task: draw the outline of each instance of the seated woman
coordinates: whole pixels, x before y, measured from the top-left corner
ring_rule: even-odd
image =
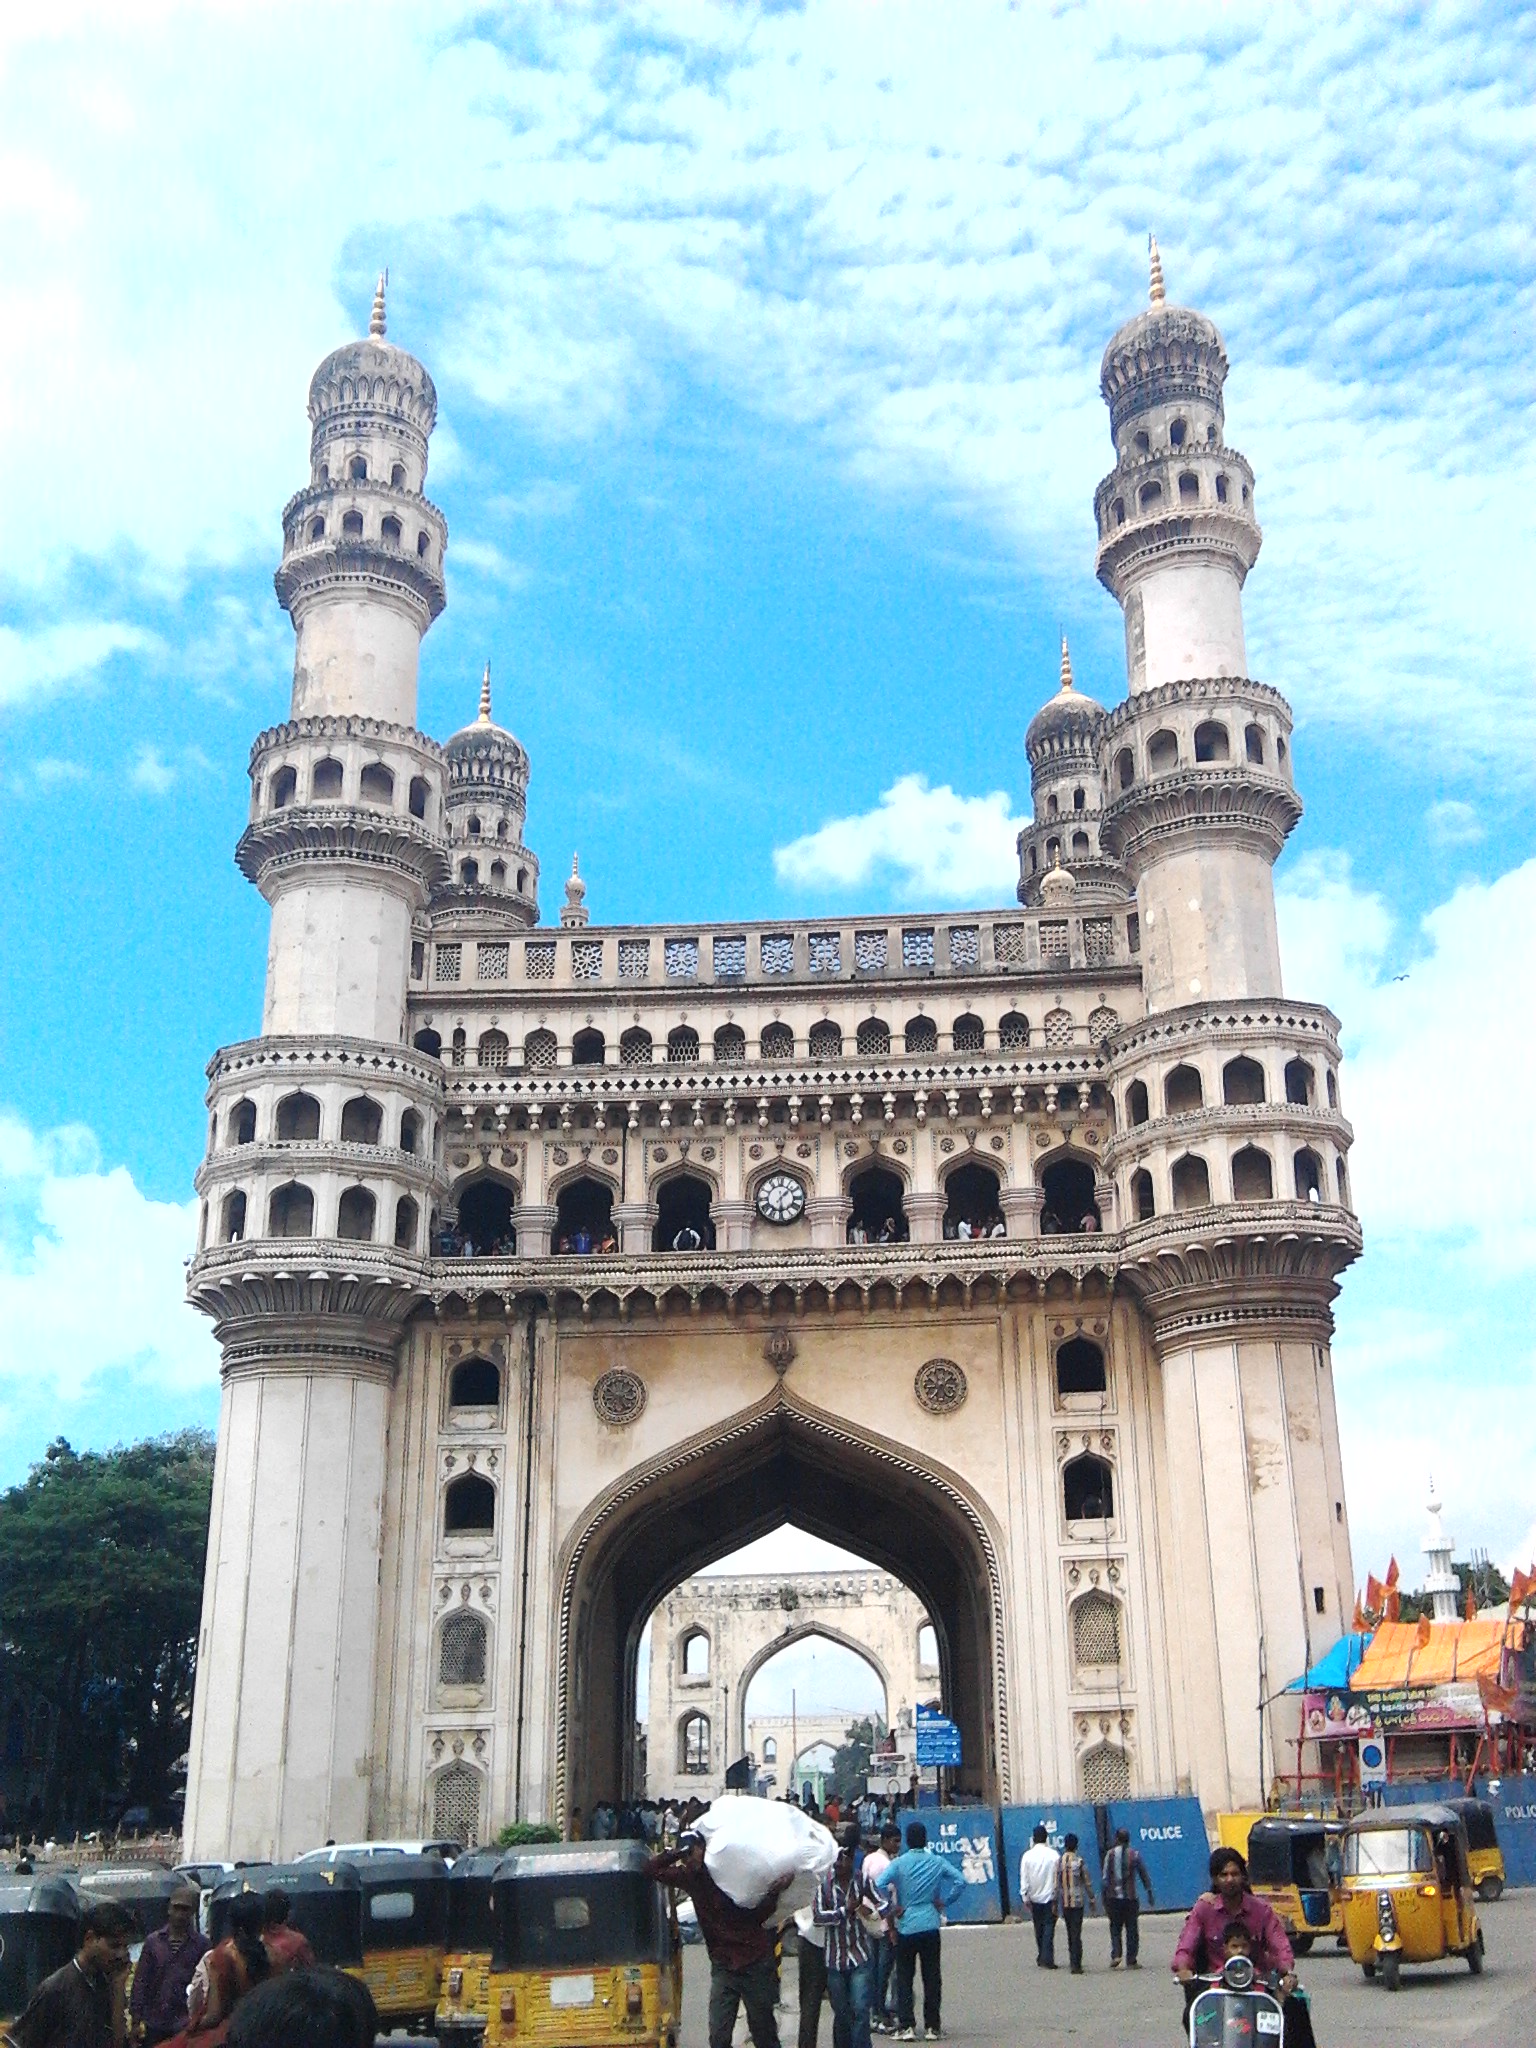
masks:
[[[265,1914],[263,1895],[246,1891],[230,1902],[227,1937],[201,1959],[188,1991],[189,2024],[181,2035],[174,2036],[166,2048],[219,2048],[225,2040],[234,2011],[250,1991],[271,1974],[270,1960],[261,1938]]]
[[[1217,1974],[1228,1951],[1228,1940],[1247,1942],[1245,1950],[1262,1976],[1278,1976],[1284,2012],[1284,2048],[1315,2048],[1308,2007],[1296,1994],[1294,1953],[1285,1928],[1271,1907],[1250,1890],[1246,1861],[1236,1849],[1222,1846],[1211,1853],[1209,1868],[1212,1890],[1202,1896],[1191,1909],[1173,1954],[1172,1970],[1185,1989],[1185,2016],[1200,1988],[1197,1977]]]

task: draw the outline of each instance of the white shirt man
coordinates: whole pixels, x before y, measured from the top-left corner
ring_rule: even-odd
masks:
[[[1045,1827],[1036,1825],[1031,1846],[1024,1854],[1020,1866],[1020,1898],[1030,1907],[1037,1944],[1037,1967],[1054,1968],[1055,1903],[1059,1852],[1050,1844]]]

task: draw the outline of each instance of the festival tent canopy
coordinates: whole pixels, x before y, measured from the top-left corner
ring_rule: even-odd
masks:
[[[1358,1683],[1355,1673],[1371,1641],[1369,1633],[1351,1632],[1343,1636],[1307,1671],[1285,1689],[1289,1692],[1334,1692],[1347,1690]]]
[[[1348,1685],[1355,1692],[1475,1682],[1479,1676],[1499,1680],[1504,1649],[1523,1647],[1524,1625],[1497,1618],[1491,1620],[1383,1623],[1377,1628]]]

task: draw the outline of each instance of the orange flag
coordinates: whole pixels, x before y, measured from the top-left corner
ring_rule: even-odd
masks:
[[[1379,1615],[1384,1604],[1385,1590],[1372,1574],[1368,1574],[1364,1599],[1366,1612]],[[1512,1591],[1511,1604],[1513,1607],[1514,1596]],[[1522,1577],[1517,1571],[1516,1580]]]
[[[1392,1589],[1397,1587],[1399,1579],[1399,1568],[1395,1555],[1390,1558],[1385,1583],[1387,1589]]]
[[[1357,1594],[1351,1626],[1354,1632],[1359,1633],[1366,1631],[1367,1624],[1360,1597]]]
[[[1536,1563],[1529,1573],[1516,1569],[1512,1579],[1509,1600],[1509,1610],[1512,1614],[1516,1608],[1531,1599],[1536,1592]]]
[[[1464,1619],[1469,1622],[1477,1620],[1477,1596],[1474,1588],[1470,1583],[1466,1591],[1464,1601]]]
[[[1486,1674],[1479,1674],[1477,1682],[1481,1702],[1486,1712],[1496,1712],[1507,1715],[1514,1715],[1519,1709],[1519,1695],[1516,1690],[1504,1687]]]
[[[1395,1624],[1400,1619],[1400,1595],[1395,1584],[1389,1582],[1385,1592],[1385,1600],[1384,1619]]]
[[[1429,1646],[1432,1634],[1432,1628],[1430,1617],[1426,1614],[1419,1617],[1416,1640],[1416,1648],[1421,1650]]]

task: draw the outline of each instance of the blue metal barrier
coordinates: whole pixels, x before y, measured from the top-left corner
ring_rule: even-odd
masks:
[[[1028,1917],[1019,1897],[1019,1869],[1022,1858],[1030,1845],[1034,1826],[1044,1824],[1052,1845],[1059,1850],[1068,1831],[1078,1834],[1080,1852],[1087,1863],[1096,1896],[1099,1892],[1100,1861],[1094,1807],[1079,1803],[1012,1806],[1001,1809],[1001,1831],[1005,1910],[1018,1917]]]
[[[1199,1801],[1193,1798],[1166,1798],[1111,1803],[1107,1810],[1110,1835],[1123,1826],[1145,1863],[1159,1910],[1188,1909],[1209,1886],[1209,1843]]]
[[[924,1816],[931,1847],[959,1868],[967,1883],[966,1893],[945,1908],[945,1917],[951,1923],[998,1923],[1004,1916],[999,1878],[996,1812],[988,1807],[944,1808]]]

